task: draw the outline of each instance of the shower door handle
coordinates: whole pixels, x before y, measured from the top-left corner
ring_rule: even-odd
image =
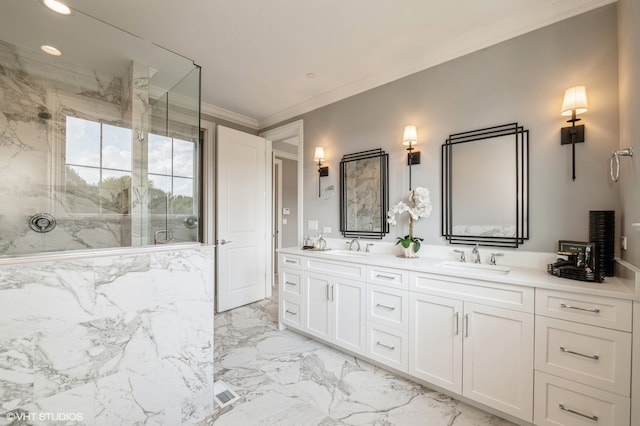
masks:
[[[219,239],[218,241],[217,239],[217,244],[222,245],[224,245],[232,242],[231,240]]]

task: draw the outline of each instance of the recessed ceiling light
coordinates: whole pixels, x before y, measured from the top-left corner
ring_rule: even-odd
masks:
[[[306,78],[311,79],[315,78],[316,76],[316,74],[312,72],[306,74]]]
[[[71,9],[67,6],[61,2],[57,0],[43,0],[44,5],[53,11],[60,14],[65,15],[70,15],[71,13]]]
[[[60,50],[52,46],[46,45],[42,45],[41,48],[41,50],[50,55],[55,56],[61,56],[61,54],[62,54]]]

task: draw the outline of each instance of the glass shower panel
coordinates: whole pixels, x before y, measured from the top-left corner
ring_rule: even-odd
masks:
[[[200,69],[195,69],[167,93],[152,103],[150,115],[151,124],[148,139],[148,162],[150,229],[149,235],[154,237],[154,243],[200,241],[200,155],[199,90],[194,92],[194,86],[200,88]]]
[[[177,223],[177,229],[175,237],[190,241],[201,241],[201,225],[202,221],[201,198],[202,177],[201,162],[202,144],[199,118],[200,114],[200,91],[193,90],[200,87],[200,70],[195,69],[188,74],[172,89],[171,93],[168,111],[169,115],[170,131],[175,135],[174,144],[174,168],[173,187],[176,195],[172,212]]]

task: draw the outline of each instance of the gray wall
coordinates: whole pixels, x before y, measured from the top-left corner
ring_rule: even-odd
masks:
[[[287,219],[288,223],[281,225],[282,241],[282,247],[290,247],[298,245],[297,230],[298,232],[298,222],[297,217],[298,213],[297,180],[297,161],[286,159],[282,159],[282,208],[290,208],[290,215],[282,217]]]
[[[636,152],[634,158],[621,158],[621,176],[617,185],[620,191],[620,210],[619,221],[622,234],[628,237],[628,250],[621,253],[621,257],[640,268],[640,231],[631,229],[631,223],[640,223],[640,191],[637,186],[640,181],[640,139],[637,126],[640,121],[640,50],[637,43],[640,38],[640,3],[636,0],[618,0],[619,40],[620,126],[620,149],[632,146]]]
[[[440,235],[440,147],[449,134],[514,122],[520,123],[530,130],[530,240],[524,243],[523,249],[533,251],[556,251],[558,239],[588,240],[588,210],[613,209],[617,208],[617,188],[608,179],[609,153],[618,146],[618,71],[617,12],[614,4],[535,31],[398,80],[303,115],[305,135],[304,220],[318,219],[321,227],[332,226],[334,237],[339,235],[339,196],[324,200],[317,197],[317,168],[313,162],[314,146],[324,146],[331,175],[323,179],[323,187],[333,184],[339,187],[339,161],[344,154],[380,147],[390,154],[390,201],[393,205],[408,192],[408,174],[405,151],[401,142],[404,125],[417,125],[422,164],[413,168],[413,186],[425,186],[431,190],[434,209],[431,217],[417,223],[414,234],[424,237],[427,244],[445,244]],[[587,85],[591,109],[581,117],[587,128],[587,142],[576,146],[577,180],[571,181],[571,147],[560,145],[560,128],[566,125],[566,118],[559,116],[564,89],[579,84]],[[401,222],[385,239],[406,234],[407,225]]]

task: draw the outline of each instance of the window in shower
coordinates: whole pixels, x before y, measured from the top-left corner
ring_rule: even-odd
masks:
[[[129,214],[132,165],[132,135],[130,129],[75,117],[66,116],[65,175],[66,201],[67,211],[71,213],[116,214],[120,215]]]
[[[149,194],[149,214],[174,214],[197,215],[197,183],[196,179],[197,155],[197,143],[172,137],[149,134],[148,141],[148,172]]]

